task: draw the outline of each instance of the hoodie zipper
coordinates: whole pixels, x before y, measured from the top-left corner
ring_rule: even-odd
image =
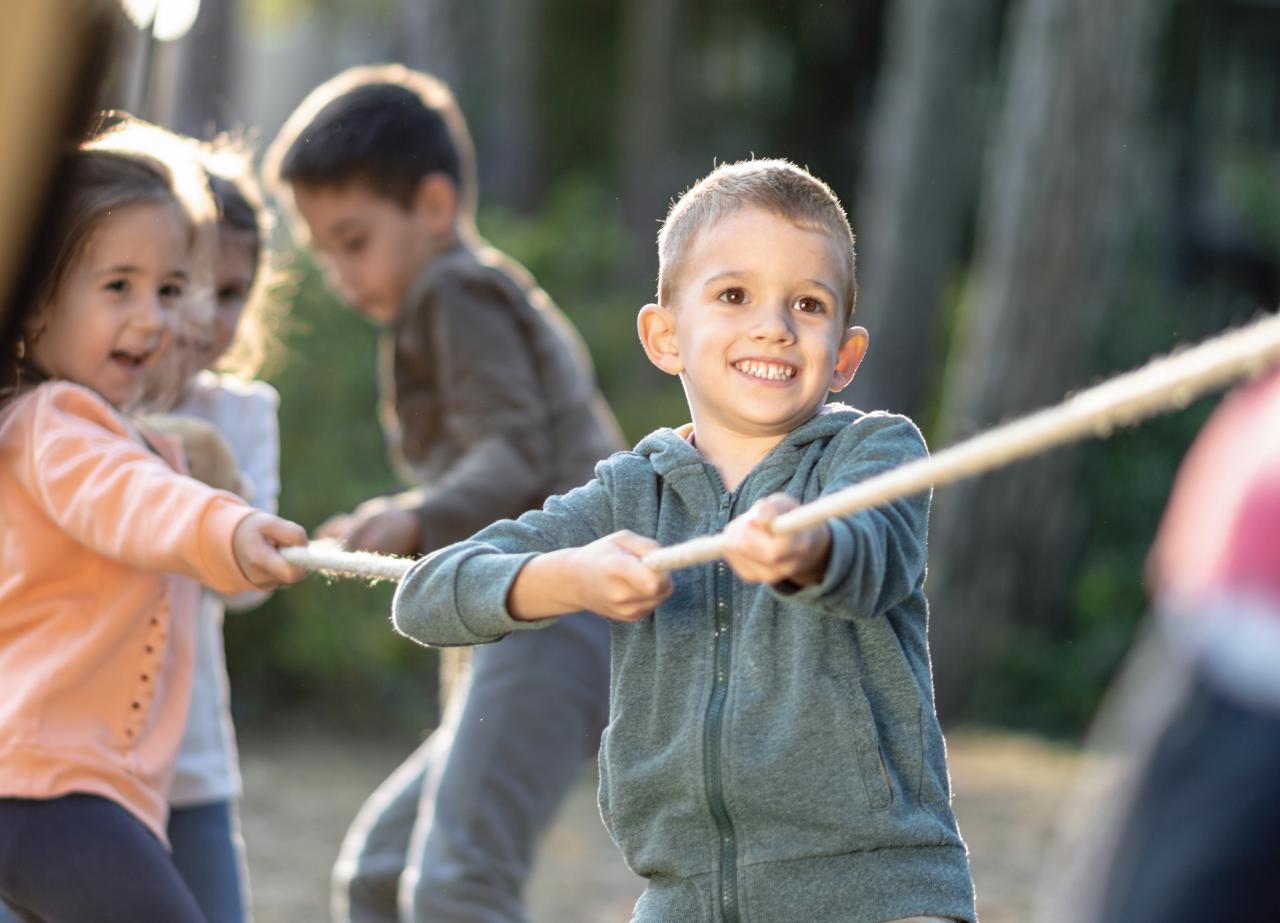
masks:
[[[726,807],[723,788],[721,743],[725,701],[727,696],[732,648],[732,578],[726,564],[722,560],[715,565],[715,616],[714,681],[704,721],[704,773],[707,801],[718,835],[720,866],[718,902],[723,923],[739,923],[737,892],[736,841],[734,826]],[[721,532],[731,517],[735,495],[724,491],[723,484],[717,483],[722,499],[717,517],[716,530]]]

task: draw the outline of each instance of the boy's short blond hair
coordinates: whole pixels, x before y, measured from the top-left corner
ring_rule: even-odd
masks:
[[[805,170],[784,159],[754,159],[719,166],[689,189],[672,204],[658,236],[659,265],[658,298],[661,304],[670,304],[683,264],[700,232],[745,208],[756,207],[790,221],[799,227],[827,234],[836,242],[845,258],[846,280],[843,294],[847,320],[854,312],[857,297],[855,239],[843,207],[828,185]]]

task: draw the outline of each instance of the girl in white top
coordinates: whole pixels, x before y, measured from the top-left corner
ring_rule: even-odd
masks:
[[[245,379],[260,367],[268,331],[263,316],[268,304],[258,280],[264,242],[264,209],[244,150],[223,138],[201,150],[201,159],[218,208],[218,246],[215,273],[216,309],[208,341],[193,344],[201,370],[185,385],[171,414],[197,418],[213,425],[225,440],[236,465],[229,468],[235,491],[260,509],[275,513],[279,489],[278,393],[269,383]],[[170,795],[171,812],[168,828],[175,863],[211,923],[245,923],[250,919],[248,878],[237,808],[241,786],[234,730],[231,718],[222,631],[224,609],[236,611],[259,605],[267,594],[247,593],[227,599],[205,588],[199,603],[195,673],[189,713]],[[216,470],[218,451],[206,453],[206,463]],[[229,475],[214,471],[206,475],[212,482]]]

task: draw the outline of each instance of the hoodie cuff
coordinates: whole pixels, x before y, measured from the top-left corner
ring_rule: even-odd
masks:
[[[480,640],[489,641],[496,640],[514,631],[544,627],[557,620],[549,619],[526,621],[512,618],[506,605],[511,587],[520,571],[536,555],[532,553],[516,554],[490,554],[475,554],[460,563],[455,584],[455,608],[462,626]]]
[[[412,566],[397,588],[392,605],[392,623],[399,632],[423,644],[434,646],[466,646],[493,642],[516,630],[541,627],[545,622],[525,622],[511,618],[506,607],[507,596],[516,576],[533,554],[503,555],[481,544],[463,548],[451,547],[423,558]]]

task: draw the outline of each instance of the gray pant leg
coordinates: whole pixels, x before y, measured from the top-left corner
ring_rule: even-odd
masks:
[[[412,830],[416,822],[423,780],[433,762],[440,759],[452,737],[447,721],[411,754],[365,801],[345,836],[332,874],[331,911],[334,923],[398,923],[397,895]]]
[[[527,923],[521,897],[538,840],[581,771],[584,760],[596,752],[608,713],[609,623],[589,614],[561,618],[556,625],[540,630],[515,633],[497,643],[473,651],[470,680],[447,759],[434,762],[427,773],[400,892],[402,923]]]

